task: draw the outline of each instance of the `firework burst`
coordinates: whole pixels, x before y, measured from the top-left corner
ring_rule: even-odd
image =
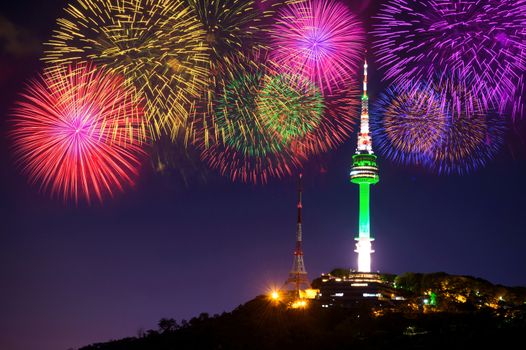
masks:
[[[263,124],[275,135],[280,138],[282,143],[287,144],[295,140],[301,139],[307,134],[314,131],[319,125],[324,111],[324,102],[321,93],[317,87],[309,81],[300,76],[276,75],[266,76],[257,97],[257,116],[261,119]]]
[[[521,88],[526,62],[526,0],[478,0],[474,1],[454,0],[394,0],[382,5],[374,31],[376,52],[380,66],[386,70],[385,78],[401,86],[410,85],[417,81],[435,81],[440,85],[446,80],[452,80],[454,84],[468,86],[474,95],[481,99],[486,108],[492,108],[501,111],[508,105],[513,104],[516,111],[516,101],[511,101],[516,91]]]
[[[343,87],[342,83],[355,74],[364,49],[365,34],[361,24],[357,17],[343,4],[335,1],[309,0],[303,2],[293,3],[279,11],[277,22],[272,29],[271,40],[272,58],[277,64],[278,69],[283,73],[303,75],[315,83],[323,90],[330,90],[334,87]]]
[[[203,157],[211,167],[219,170],[221,174],[230,176],[234,180],[238,180],[257,183],[265,183],[272,177],[280,177],[291,173],[292,169],[300,163],[300,157],[290,149],[288,140],[281,137],[273,126],[272,117],[260,115],[262,111],[272,111],[274,105],[270,105],[268,96],[259,97],[261,93],[269,83],[277,84],[281,80],[274,76],[272,70],[263,62],[248,56],[243,59],[236,61],[236,65],[225,68],[226,75],[217,92],[217,99],[214,104],[215,109],[214,128],[217,133],[217,141],[209,147],[203,147]],[[281,101],[282,105],[291,108],[287,101]],[[287,89],[280,85],[283,92]],[[295,91],[296,97],[299,92]]]
[[[198,17],[206,31],[206,45],[210,53],[209,65],[211,70],[208,79],[208,89],[204,91],[196,108],[196,112],[193,119],[193,123],[196,134],[194,140],[208,147],[210,143],[218,142],[218,130],[215,130],[215,101],[219,99],[217,95],[230,77],[233,70],[237,70],[246,64],[248,60],[253,60],[254,65],[262,62],[266,55],[261,53],[266,49],[265,36],[268,32],[269,20],[275,9],[280,3],[272,3],[266,0],[187,0],[191,7],[195,9]]]
[[[53,67],[57,64],[67,64],[89,60],[110,72],[123,75],[129,85],[134,85],[145,100],[147,107],[147,116],[154,135],[169,134],[174,138],[181,132],[188,134],[193,133],[188,118],[194,112],[196,100],[208,86],[207,49],[204,45],[206,34],[192,9],[181,0],[76,0],[75,4],[68,5],[65,9],[65,17],[58,20],[58,28],[49,42],[43,59]]]
[[[487,108],[482,97],[476,96],[470,87],[454,85],[450,82],[434,86],[435,91],[441,95],[443,108],[448,118],[448,127],[445,135],[432,151],[428,158],[427,166],[432,170],[440,174],[466,174],[484,166],[496,155],[503,143],[505,128],[505,119],[498,117],[498,112]]]
[[[251,0],[246,1],[238,0],[186,0],[195,10],[206,31],[206,42],[212,51],[211,58],[212,64],[215,65],[223,60],[224,56],[243,51],[249,47],[255,47],[262,46],[263,36],[263,19],[271,15],[272,11],[262,10],[260,6],[256,6],[256,2]]]
[[[395,162],[421,166],[439,174],[467,174],[483,166],[494,157],[502,145],[505,128],[505,122],[494,113],[488,112],[481,101],[463,88],[446,84],[439,85],[429,84],[419,84],[409,89],[393,87],[380,97],[374,108],[377,118],[373,120],[374,137],[379,151]]]
[[[331,92],[325,92],[323,98],[325,107],[324,112],[317,126],[304,135],[304,137],[293,140],[292,148],[298,153],[302,153],[308,156],[321,154],[337,147],[348,139],[352,132],[355,122],[359,116],[360,96],[360,92],[356,80],[352,79],[349,83],[345,84],[349,87],[343,88],[333,88]]]
[[[375,102],[373,110],[372,128],[376,146],[380,153],[392,160],[399,163],[421,164],[424,158],[441,142],[447,131],[448,119],[444,111],[443,99],[432,89],[421,85],[411,89],[411,93],[396,87],[387,89]]]
[[[133,185],[140,165],[139,157],[144,154],[140,142],[147,140],[147,132],[143,117],[143,110],[137,102],[134,89],[125,86],[123,78],[110,74],[86,64],[81,64],[46,73],[31,83],[23,94],[13,113],[11,136],[14,142],[14,152],[19,164],[32,183],[39,183],[42,190],[49,192],[53,196],[61,194],[64,200],[84,198],[89,203],[94,197],[101,201],[105,195],[113,195],[116,190],[122,191],[126,185]]]
[[[270,153],[275,153],[280,151],[284,145],[281,141],[261,120],[258,114],[258,107],[257,105],[258,95],[263,83],[265,75],[260,72],[252,73],[241,73],[225,84],[223,92],[219,97],[216,107],[216,124],[221,133],[222,138],[226,144],[245,154],[252,156],[264,156]]]
[[[503,120],[497,116],[489,116],[485,113],[464,118],[450,118],[448,130],[442,140],[428,155],[425,165],[434,172],[447,175],[455,173],[461,175],[469,173],[484,166],[495,156],[502,146],[505,129],[505,124]]]
[[[233,181],[239,181],[257,184],[257,183],[264,184],[275,178],[279,179],[290,175],[300,167],[305,158],[304,156],[293,153],[289,150],[283,150],[278,153],[269,153],[265,156],[252,156],[242,153],[231,147],[218,144],[214,144],[202,152],[202,158],[208,163],[210,167],[219,171],[221,175],[229,177]]]

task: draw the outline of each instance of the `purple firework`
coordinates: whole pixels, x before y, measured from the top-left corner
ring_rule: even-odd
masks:
[[[449,117],[449,124],[448,129],[441,141],[427,154],[427,158],[424,165],[429,169],[434,172],[445,175],[454,174],[464,175],[474,171],[479,168],[484,167],[499,151],[503,143],[504,136],[506,129],[504,120],[492,114],[485,113],[463,118],[455,118]]]
[[[421,165],[430,155],[445,136],[448,126],[448,119],[444,109],[444,100],[432,87],[420,84],[407,91],[396,86],[386,89],[374,102],[371,123],[375,141],[375,146],[381,154],[395,162],[416,165]]]
[[[317,84],[323,90],[327,89],[330,91],[334,86],[343,87],[350,77],[355,73],[364,48],[365,34],[361,22],[346,6],[339,2],[316,0],[307,0],[307,1],[291,4],[279,12],[277,23],[272,27],[272,58],[283,73],[304,75]]]
[[[505,130],[505,119],[499,117],[494,113],[485,109],[477,98],[461,87],[442,85],[430,85],[421,83],[408,89],[390,88],[377,99],[373,107],[372,128],[378,151],[395,162],[421,166],[440,174],[467,174],[483,166],[497,154],[503,142]]]
[[[380,66],[386,70],[385,78],[401,86],[411,85],[415,81],[434,81],[440,85],[446,80],[453,80],[453,84],[469,86],[475,96],[481,97],[486,107],[497,108],[501,113],[507,105],[513,105],[513,113],[517,114],[519,101],[513,99],[522,88],[526,61],[526,0],[393,0],[381,7],[374,30],[376,52]]]

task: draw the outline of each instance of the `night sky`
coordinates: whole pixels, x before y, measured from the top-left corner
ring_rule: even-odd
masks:
[[[265,186],[234,183],[212,171],[196,171],[186,186],[178,173],[158,174],[145,162],[137,187],[101,205],[68,205],[40,193],[15,167],[6,133],[8,113],[26,81],[40,70],[41,43],[48,39],[65,0],[2,1],[0,18],[0,350],[52,350],[74,348],[94,342],[136,335],[139,330],[156,328],[159,318],[188,319],[202,312],[213,314],[228,311],[284,281],[291,266],[295,235],[296,179],[292,177],[272,181]],[[372,187],[371,228],[375,238],[372,269],[390,273],[444,271],[449,273],[470,275],[509,286],[526,285],[526,135],[524,122],[519,122],[509,133],[506,146],[488,166],[468,176],[436,176],[417,169],[400,167],[380,158],[380,183]],[[304,165],[304,246],[306,267],[311,279],[336,267],[355,267],[354,236],[357,228],[358,190],[347,180],[356,140],[354,133],[342,147]],[[373,102],[383,85],[373,62],[370,66],[370,98]],[[374,10],[360,0],[358,12],[366,22]]]

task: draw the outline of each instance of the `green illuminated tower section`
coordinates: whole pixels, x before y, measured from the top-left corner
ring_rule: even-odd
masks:
[[[371,272],[371,255],[374,251],[372,248],[372,237],[370,231],[370,185],[378,183],[379,179],[379,173],[376,161],[377,158],[372,149],[372,139],[369,130],[368,98],[367,93],[367,61],[364,62],[364,74],[363,91],[360,124],[360,130],[358,134],[358,142],[356,152],[353,156],[353,163],[350,174],[350,181],[359,186],[359,222],[358,233],[355,239],[357,241],[355,250],[358,254],[358,272]]]

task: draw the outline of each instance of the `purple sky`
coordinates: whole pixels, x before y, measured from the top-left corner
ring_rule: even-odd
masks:
[[[102,205],[71,207],[38,193],[15,168],[6,137],[6,116],[24,82],[39,70],[39,43],[47,39],[65,1],[21,1],[0,7],[0,309],[0,350],[64,350],[95,342],[135,335],[140,328],[153,329],[161,317],[190,318],[204,311],[212,314],[227,311],[265,291],[271,284],[282,284],[291,266],[295,234],[295,178],[290,178],[260,186],[232,183],[210,171],[204,181],[195,181],[187,187],[181,186],[176,175],[157,175],[145,164],[142,177],[136,188]],[[469,176],[440,177],[409,168],[397,167],[380,158],[380,183],[372,188],[372,231],[376,238],[372,268],[391,273],[444,271],[449,273],[471,275],[506,285],[526,285],[526,226],[525,222],[526,170],[525,123],[521,122],[509,136],[508,144],[489,166]],[[357,188],[347,180],[355,145],[355,134],[342,147],[307,165],[304,178],[304,243],[306,267],[312,279],[336,267],[354,267],[353,239],[357,226]],[[371,63],[371,103],[381,87],[375,65]],[[17,29],[14,37],[11,25]]]

